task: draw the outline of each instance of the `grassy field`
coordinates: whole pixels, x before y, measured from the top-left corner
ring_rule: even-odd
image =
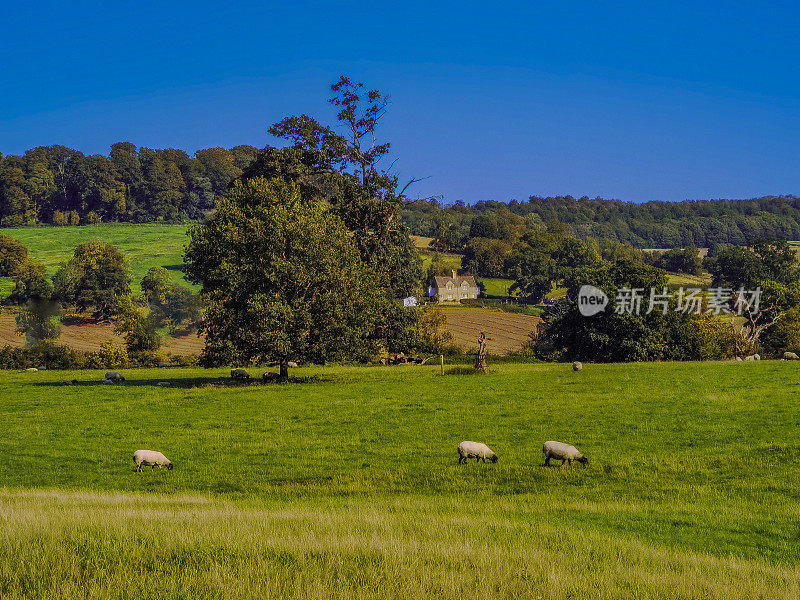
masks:
[[[306,384],[227,386],[221,370],[130,370],[123,386],[104,386],[99,372],[0,373],[4,393],[0,398],[0,594],[1,598],[604,598],[797,598],[800,593],[800,398],[796,363],[733,363],[590,365],[577,374],[566,365],[493,365],[490,375],[439,376],[437,367],[303,368],[294,371],[316,379]],[[589,468],[542,467],[541,444],[549,438],[573,442],[589,457]],[[463,438],[488,442],[500,457],[499,463],[457,465],[455,447]],[[175,469],[134,473],[130,455],[137,448],[161,449],[175,462]],[[61,379],[78,378],[77,386],[60,386]],[[173,388],[155,387],[167,379]]]
[[[509,295],[509,287],[513,284],[513,280],[509,279],[495,278],[479,278],[478,282],[484,285],[484,294],[491,296],[502,296],[504,297]]]
[[[49,275],[53,275],[60,264],[71,258],[75,247],[87,241],[101,241],[113,244],[126,256],[132,275],[132,287],[139,292],[139,282],[152,266],[164,266],[169,270],[174,281],[187,285],[181,270],[183,263],[183,247],[187,242],[186,225],[157,224],[103,224],[82,226],[52,227],[3,228],[0,233],[19,240],[29,249],[31,257],[47,266]],[[12,289],[7,285],[6,294]]]
[[[706,289],[712,285],[711,277],[708,273],[698,276],[686,274],[680,274],[670,273],[668,276],[668,280],[667,284],[670,289],[676,289],[680,287],[689,288],[697,288]]]

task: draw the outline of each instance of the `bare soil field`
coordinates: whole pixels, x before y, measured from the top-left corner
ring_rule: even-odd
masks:
[[[487,350],[490,354],[500,355],[519,350],[530,340],[530,334],[535,331],[541,321],[539,317],[482,308],[441,307],[447,321],[447,328],[453,335],[453,344],[464,349],[477,349],[477,341],[481,332],[485,332],[488,339]]]
[[[58,339],[58,343],[83,352],[94,352],[100,350],[101,345],[110,341],[119,346],[124,346],[124,339],[114,332],[114,327],[110,324],[99,324],[85,322],[79,319],[69,319],[62,327],[61,334]],[[203,345],[203,338],[198,337],[196,333],[190,333],[166,338],[160,349],[165,352],[176,355],[193,355],[199,353]],[[16,326],[13,314],[4,310],[0,315],[0,346],[23,347],[25,341],[23,336],[16,333]]]
[[[537,317],[484,308],[458,307],[441,307],[447,320],[446,327],[453,335],[453,344],[464,349],[475,349],[481,332],[485,332],[489,341],[488,349],[491,354],[501,355],[521,349],[530,338],[530,333],[535,331],[541,319]],[[98,352],[102,344],[110,342],[123,347],[124,339],[114,332],[113,324],[97,324],[74,318],[67,318],[62,328],[58,343],[83,352]],[[172,354],[185,356],[200,354],[205,339],[193,332],[167,337],[159,350]],[[0,346],[24,347],[24,336],[17,334],[14,314],[5,310],[0,313]]]

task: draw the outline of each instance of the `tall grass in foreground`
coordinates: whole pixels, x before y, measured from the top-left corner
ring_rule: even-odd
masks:
[[[637,598],[797,598],[800,594],[800,569],[749,560],[717,557],[654,547],[615,536],[564,528],[540,519],[514,519],[507,512],[516,508],[504,499],[399,497],[379,504],[361,499],[285,504],[237,503],[200,497],[78,492],[1,490],[0,495],[0,597],[9,600],[26,599],[304,598]]]
[[[125,385],[103,386],[103,371],[0,372],[0,598],[467,598],[800,598],[800,371],[796,362],[588,365],[580,373],[558,364],[493,364],[486,376],[439,375],[439,367],[303,367],[292,371],[309,381],[284,385],[232,382],[224,369],[128,369]],[[589,458],[588,468],[542,467],[541,443],[549,438],[575,443]],[[499,463],[457,465],[456,445],[465,438],[487,442],[500,457]],[[161,449],[176,465],[175,469],[134,473],[131,453],[138,448]]]

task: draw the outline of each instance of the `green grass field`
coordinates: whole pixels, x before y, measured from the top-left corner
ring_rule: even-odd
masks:
[[[729,363],[594,364],[575,374],[568,365],[497,364],[489,375],[439,376],[437,367],[336,367],[295,369],[297,374],[317,378],[306,384],[229,386],[222,370],[130,370],[125,385],[104,386],[99,372],[1,373],[0,423],[0,598],[25,598],[797,598],[800,593],[800,388],[797,365],[791,362]],[[541,444],[549,438],[575,443],[589,458],[589,467],[542,467]],[[501,458],[497,464],[457,464],[455,446],[464,439],[487,442]],[[175,469],[134,473],[130,455],[137,448],[160,449],[175,462]],[[166,379],[174,386],[165,390],[154,385]],[[75,376],[79,386],[59,385]]]
[[[484,285],[484,294],[491,296],[509,296],[509,287],[513,284],[513,280],[509,279],[495,278],[479,278],[478,281]]]
[[[461,270],[461,263],[462,257],[460,254],[444,253],[438,253],[442,259],[442,263],[449,269],[459,271]],[[420,252],[420,257],[422,260],[422,267],[424,273],[429,269],[432,262],[433,254],[432,252]]]
[[[131,272],[133,289],[139,291],[139,282],[152,266],[163,266],[169,269],[174,281],[187,285],[181,269],[183,265],[183,247],[188,241],[186,225],[157,224],[104,224],[98,225],[55,227],[2,228],[0,234],[7,235],[19,240],[28,248],[33,259],[46,265],[48,269],[48,274],[52,276],[61,264],[71,259],[75,246],[88,241],[101,241],[113,244],[126,256]],[[8,281],[3,290],[6,294],[13,288]]]

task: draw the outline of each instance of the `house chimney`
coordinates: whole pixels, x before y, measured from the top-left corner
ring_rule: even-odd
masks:
[[[457,270],[452,270],[452,276],[453,280],[456,280],[457,278]]]

